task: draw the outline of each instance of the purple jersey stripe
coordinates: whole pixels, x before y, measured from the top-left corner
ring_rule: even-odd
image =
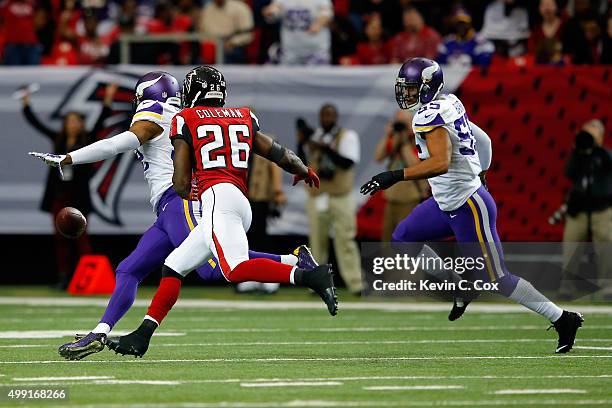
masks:
[[[157,102],[155,102],[151,104],[145,103],[146,106],[142,107],[137,110],[137,113],[146,112],[150,112],[155,113],[161,115],[163,114],[163,108],[161,104]]]
[[[425,127],[437,125],[443,125],[446,123],[445,122],[439,113],[438,113],[433,120],[425,124],[416,124],[413,126],[418,127]]]

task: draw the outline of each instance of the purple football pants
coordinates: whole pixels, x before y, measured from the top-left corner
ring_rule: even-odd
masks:
[[[496,229],[497,208],[494,200],[488,191],[482,185],[462,206],[452,211],[442,211],[433,197],[416,206],[411,213],[397,225],[392,236],[392,242],[410,242],[423,243],[431,241],[437,241],[454,235],[465,257],[484,257],[486,269],[473,271],[470,275],[465,276],[468,280],[481,279],[486,281],[499,283],[499,292],[508,297],[515,288],[518,281],[517,277],[508,272],[504,262],[503,251]]]
[[[179,246],[197,224],[194,210],[199,213],[199,202],[185,201],[170,187],[162,196],[157,206],[157,220],[143,235],[134,251],[117,266],[116,273],[116,285],[105,312],[100,322],[108,324],[112,328],[123,315],[127,312],[134,302],[138,285],[151,273],[161,267],[165,259],[175,248]],[[223,276],[216,260],[211,260],[196,270],[199,276],[206,281],[221,280]],[[280,262],[280,256],[271,254],[249,251],[250,258],[265,258]]]

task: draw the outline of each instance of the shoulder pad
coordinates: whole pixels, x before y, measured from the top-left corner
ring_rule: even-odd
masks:
[[[159,115],[163,115],[164,108],[160,102],[156,101],[145,100],[140,103],[137,107],[135,117],[142,113],[154,114]]]
[[[439,126],[443,126],[454,121],[465,113],[465,110],[462,104],[456,96],[450,94],[440,99],[427,103],[420,108],[415,115],[413,121],[413,130],[416,132],[428,132]]]

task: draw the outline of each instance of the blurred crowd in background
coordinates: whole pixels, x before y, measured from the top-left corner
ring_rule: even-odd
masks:
[[[442,63],[467,65],[514,64],[520,65],[541,64],[561,65],[574,64],[609,64],[612,60],[612,0],[254,0],[2,0],[0,4],[0,54],[5,65],[92,65],[121,63],[119,36],[132,34],[143,38],[156,34],[198,33],[207,39],[192,40],[162,39],[158,42],[132,42],[128,47],[129,62],[140,64],[182,64],[215,63],[259,64],[272,63],[297,65],[318,64],[362,65],[396,63],[415,56],[434,58]]]

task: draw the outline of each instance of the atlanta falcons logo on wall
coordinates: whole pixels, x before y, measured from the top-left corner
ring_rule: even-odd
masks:
[[[113,102],[111,116],[105,121],[103,130],[99,134],[95,135],[98,140],[117,134],[129,128],[132,111],[133,88],[138,78],[136,75],[97,70],[93,70],[79,79],[69,90],[53,113],[52,118],[60,118],[70,111],[77,111],[85,115],[87,128],[91,128],[96,121],[102,110],[102,101],[105,87],[112,83],[118,84],[119,88]],[[132,152],[127,152],[95,165],[95,171],[89,186],[93,208],[96,214],[109,223],[120,226],[122,225],[118,212],[118,203],[122,190],[125,185],[136,157]]]

